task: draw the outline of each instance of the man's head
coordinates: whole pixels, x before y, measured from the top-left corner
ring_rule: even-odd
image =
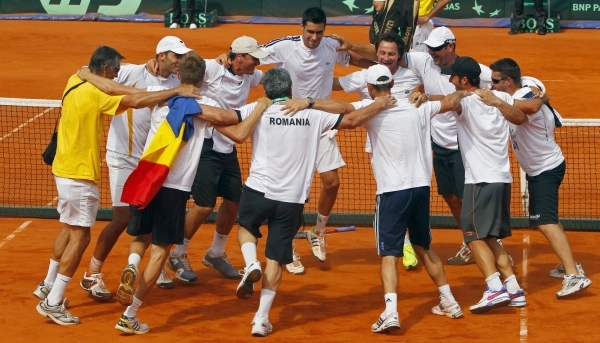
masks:
[[[263,77],[263,86],[266,96],[271,100],[279,98],[291,97],[292,91],[292,82],[291,77],[288,71],[282,68],[273,68],[266,72]]]
[[[521,73],[519,65],[513,60],[509,58],[503,58],[493,63],[490,67],[492,71],[492,89],[506,92],[512,94],[516,89],[520,88],[521,80]]]
[[[388,67],[378,64],[379,65],[374,65],[368,68],[366,81],[369,94],[372,98],[383,95],[389,95],[390,91],[393,86],[394,82],[391,72]]]
[[[470,90],[473,88],[478,88],[480,81],[481,66],[472,58],[467,56],[460,57],[457,57],[453,64],[449,66],[441,66],[441,74],[450,75],[449,81],[454,84],[457,90]]]
[[[259,59],[267,57],[270,54],[263,50],[262,50],[258,43],[253,37],[243,36],[234,40],[231,46],[229,58],[232,62],[232,68],[238,76],[245,74],[251,75],[254,74],[255,69],[260,63]]]
[[[310,49],[316,49],[319,45],[324,35],[326,24],[326,15],[324,11],[319,7],[313,7],[304,11],[302,18],[302,23],[301,27],[303,34],[303,42],[306,47]]]
[[[187,53],[181,60],[179,64],[179,69],[178,76],[182,85],[192,85],[198,88],[201,86],[204,77],[206,66],[205,62],[202,57],[194,53]]]
[[[398,62],[401,58],[405,51],[405,44],[403,40],[397,35],[392,33],[386,33],[377,40],[375,44],[377,55],[378,62],[383,65],[389,68],[392,74],[396,72],[398,68]]]
[[[456,57],[456,38],[450,29],[442,26],[434,29],[430,34],[427,40],[423,41],[427,46],[435,64],[439,66],[450,66]]]
[[[174,36],[165,36],[158,44],[156,50],[156,56],[159,66],[159,74],[176,74],[179,69],[180,62],[184,55],[191,51],[182,40]]]
[[[125,58],[114,49],[110,47],[106,46],[102,46],[95,50],[91,57],[88,67],[90,68],[91,72],[97,75],[110,79],[116,78],[120,69],[121,60]]]

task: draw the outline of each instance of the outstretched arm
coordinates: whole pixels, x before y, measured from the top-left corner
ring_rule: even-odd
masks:
[[[335,114],[340,114],[349,113],[355,110],[354,106],[349,103],[343,101],[331,99],[314,99],[314,105],[311,107],[314,109]],[[304,110],[308,108],[309,102],[307,98],[296,98],[282,102],[284,114],[293,116],[295,114],[299,111]]]
[[[376,61],[377,59],[376,53],[375,46],[370,44],[355,44],[351,42],[343,37],[332,33],[331,37],[339,41],[341,45],[337,50],[340,51],[351,51],[371,61]]]
[[[515,100],[514,105],[516,107],[523,111],[525,114],[529,115],[537,113],[541,109],[543,105],[549,101],[547,94],[543,94],[541,98],[536,98],[524,100]]]
[[[232,140],[237,143],[244,143],[251,134],[265,111],[272,103],[271,99],[265,98],[261,98],[257,100],[257,104],[254,109],[248,117],[241,122],[235,125],[225,126],[214,126],[218,131]]]
[[[128,108],[137,108],[135,109],[151,106],[175,96],[192,97],[200,100],[199,89],[191,86],[182,86],[176,88],[154,92],[146,92],[144,91],[133,94],[127,95],[121,99],[119,107],[116,112],[117,113],[123,112]]]
[[[479,89],[474,92],[474,93],[480,96],[479,100],[490,106],[496,107],[511,124],[520,125],[527,122],[528,120],[527,116],[518,108],[514,106],[510,105],[495,95],[492,91]]]
[[[375,115],[383,110],[393,107],[397,101],[394,97],[390,95],[385,95],[387,96],[376,97],[374,102],[372,104],[351,112],[343,117],[336,129],[353,129],[360,126]]]
[[[77,74],[81,79],[86,81],[90,83],[99,89],[103,92],[109,95],[126,95],[138,93],[146,91],[143,89],[139,89],[122,85],[110,79],[99,76],[92,73],[89,68],[85,67],[78,70]]]

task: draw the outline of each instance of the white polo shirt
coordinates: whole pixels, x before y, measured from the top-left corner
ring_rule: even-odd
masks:
[[[537,176],[543,172],[557,167],[564,161],[564,157],[562,153],[561,149],[555,140],[554,132],[555,126],[554,116],[551,110],[545,104],[541,110],[534,114],[528,115],[528,122],[521,125],[516,125],[509,123],[510,133],[513,149],[521,167],[529,176]],[[524,87],[517,91],[512,95],[514,100],[530,99],[532,94],[529,85],[544,89],[543,85],[538,79],[527,77],[523,77],[521,82]]]
[[[194,133],[187,142],[179,151],[175,160],[170,168],[167,178],[163,184],[163,187],[175,189],[187,192],[191,191],[191,187],[197,170],[207,125],[207,122],[201,119],[202,114],[193,116]],[[169,106],[156,106],[152,109],[151,120],[151,127],[148,134],[145,148],[147,148],[154,137],[158,129],[169,113]],[[207,105],[219,107],[217,102],[205,96],[196,101],[201,105]],[[166,89],[162,87],[149,87],[147,91],[158,91]]]
[[[348,52],[340,51],[335,51],[341,45],[338,41],[330,37],[324,37],[317,48],[313,49],[307,48],[304,44],[301,36],[290,36],[274,40],[264,45],[262,48],[271,54],[265,58],[260,59],[261,64],[274,64],[285,69],[290,73],[292,81],[292,98],[303,98],[310,97],[322,99],[330,99],[332,90],[334,68],[336,64],[348,66],[350,60],[350,56]]]
[[[282,105],[274,104],[265,111],[252,134],[252,155],[249,176],[244,185],[249,187],[265,194],[265,198],[290,203],[304,204],[309,197],[317,156],[317,152],[320,142],[320,136],[325,132],[333,128],[340,122],[343,115],[336,115],[312,109],[300,111],[292,117],[283,115]],[[240,110],[243,119],[250,115],[251,109],[243,106]]]
[[[432,169],[432,159],[430,137],[430,118],[439,112],[441,106],[439,101],[433,101],[422,104],[418,109],[406,99],[400,99],[395,107],[382,111],[362,125],[366,128],[371,141],[372,151],[372,164],[377,186],[376,194],[390,192],[431,185]],[[370,105],[375,101],[367,99],[351,104],[357,109]]]
[[[391,94],[397,99],[401,99],[408,98],[413,93],[415,89],[422,85],[422,82],[412,70],[405,68],[399,67],[397,71],[393,74],[394,84],[391,90]],[[368,93],[366,79],[368,72],[367,68],[363,70],[351,73],[338,79],[341,86],[346,93],[359,93],[361,100],[367,100],[372,99]]]
[[[457,115],[458,131],[458,138],[461,146],[460,150],[465,169],[465,184],[488,183],[511,183],[513,179],[511,174],[508,153],[508,122],[497,108],[485,105],[475,93],[461,100],[462,113]],[[501,99],[511,105],[515,102],[508,93],[493,90],[494,94]]]
[[[456,91],[455,87],[449,80],[449,75],[442,75],[440,72],[440,67],[435,64],[432,57],[427,53],[413,52],[407,54],[406,60],[409,68],[422,80],[426,94],[435,95],[448,95]],[[457,133],[457,129],[455,112],[447,112],[441,113],[432,118],[432,141],[443,148],[458,150]],[[480,88],[485,88],[491,84],[491,70],[486,66],[480,64],[481,69],[480,80]]]
[[[241,76],[234,74],[232,70],[224,67],[212,59],[206,61],[206,71],[202,85],[199,90],[201,94],[215,100],[224,109],[234,109],[246,105],[250,89],[258,86],[263,76],[263,71],[256,69],[253,75],[249,75],[245,74]],[[206,129],[206,138],[213,138],[213,150],[220,153],[232,153],[235,142],[234,142],[217,131],[212,128]]]
[[[134,157],[140,158],[142,154],[150,127],[151,119],[151,109],[146,107],[139,109],[129,109],[125,112],[112,118],[107,139],[107,150]],[[152,86],[159,86],[163,89],[171,89],[179,86],[180,82],[176,75],[172,74],[167,78],[151,75],[146,69],[146,65],[123,64],[115,81],[120,84],[133,87],[140,89],[145,89]]]

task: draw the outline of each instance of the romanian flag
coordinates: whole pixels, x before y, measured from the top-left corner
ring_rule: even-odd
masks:
[[[137,207],[141,210],[147,206],[157,193],[168,176],[169,170],[176,158],[179,151],[194,133],[193,120],[193,115],[201,113],[201,109],[196,99],[177,96],[168,100],[169,113],[160,125],[154,137],[143,153],[137,166],[125,182],[121,200]]]

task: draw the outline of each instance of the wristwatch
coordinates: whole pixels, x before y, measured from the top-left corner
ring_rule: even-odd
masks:
[[[308,103],[307,109],[311,109],[314,105],[315,102],[313,98],[311,97],[307,97]]]

